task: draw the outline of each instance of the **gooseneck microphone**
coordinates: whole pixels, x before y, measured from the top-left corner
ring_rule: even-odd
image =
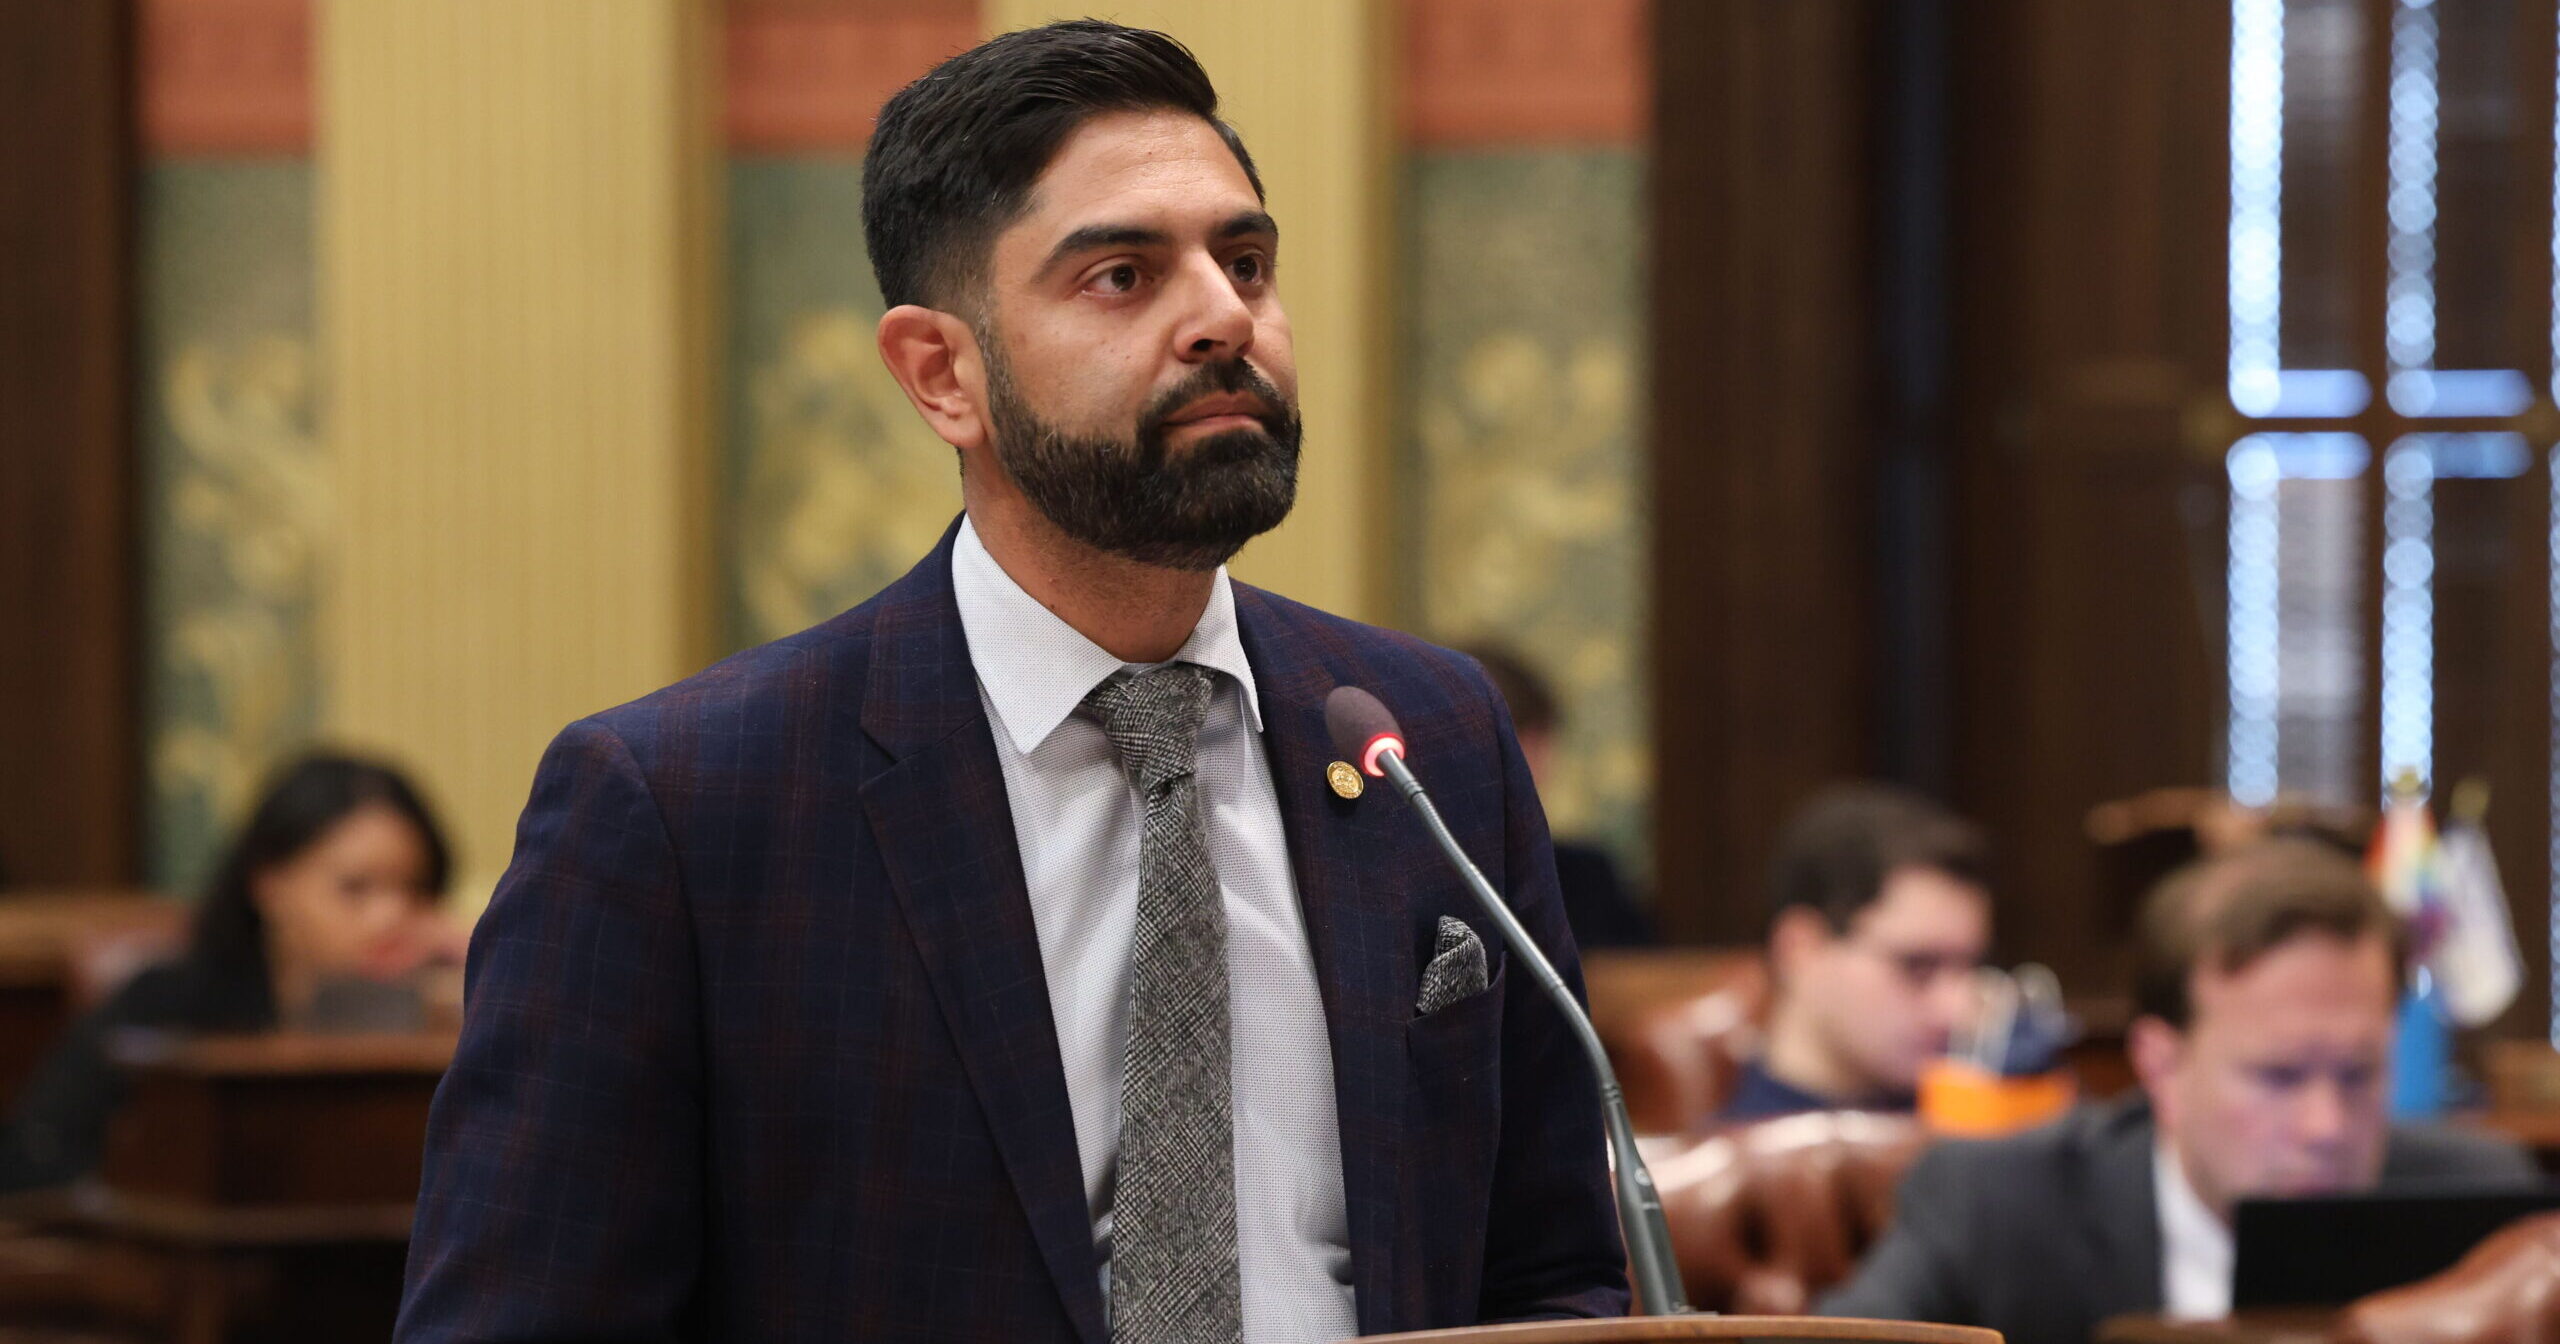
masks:
[[[1595,1075],[1611,1144],[1615,1151],[1615,1177],[1620,1220],[1643,1311],[1667,1316],[1689,1312],[1657,1189],[1637,1149],[1634,1131],[1616,1076],[1594,1027],[1565,982],[1478,867],[1469,859],[1406,764],[1405,740],[1391,713],[1375,696],[1357,687],[1339,686],[1327,698],[1324,717],[1337,754],[1370,776],[1388,779],[1420,816],[1438,846],[1500,930],[1516,959],[1525,963],[1571,1027]]]

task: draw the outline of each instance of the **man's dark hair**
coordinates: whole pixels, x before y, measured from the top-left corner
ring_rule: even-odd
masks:
[[[1560,720],[1559,705],[1550,686],[1525,660],[1506,647],[1493,644],[1461,646],[1460,651],[1476,659],[1504,701],[1517,732],[1530,733],[1553,731]]]
[[[1770,921],[1798,906],[1819,912],[1835,932],[1846,933],[1855,917],[1878,898],[1889,874],[1906,867],[1929,868],[1978,886],[1989,886],[1987,844],[1977,827],[1921,795],[1893,786],[1865,783],[1829,787],[1799,812],[1784,832],[1772,870]]]
[[[2199,968],[2232,975],[2300,935],[2317,933],[2352,943],[2379,936],[2389,946],[2396,978],[2405,976],[2409,950],[2406,930],[2356,862],[2329,844],[2298,838],[2265,839],[2188,864],[2162,880],[2145,901],[2137,926],[2135,1010],[2183,1030],[2192,1022],[2192,981]]]
[[[1033,185],[1065,139],[1087,118],[1104,112],[1167,109],[1199,116],[1222,135],[1260,199],[1263,185],[1238,134],[1217,116],[1217,95],[1206,73],[1186,47],[1166,34],[1086,18],[1006,33],[948,59],[889,99],[876,121],[863,170],[863,226],[871,262],[885,303],[956,309],[981,280],[992,239],[1026,210]]]

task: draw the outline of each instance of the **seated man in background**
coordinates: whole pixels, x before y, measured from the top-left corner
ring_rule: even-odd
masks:
[[[1746,1066],[1719,1121],[1744,1121],[1824,1108],[1910,1111],[1920,1068],[1946,1050],[1951,1034],[1971,1013],[1974,974],[1988,953],[1991,911],[1985,846],[1978,829],[1923,797],[1883,785],[1849,785],[1826,791],[1800,812],[1784,834],[1773,870],[1766,953],[1772,989],[1763,1052]]]
[[[2168,877],[2146,900],[2138,930],[2136,1012],[2128,1043],[2141,1093],[2121,1101],[2081,1107],[2055,1124],[2004,1140],[1941,1144],[1922,1157],[1902,1183],[1892,1225],[1849,1283],[1820,1303],[1825,1314],[1967,1324],[1997,1328],[2014,1344],[2084,1344],[2104,1318],[2141,1311],[2207,1319],[2229,1313],[2233,1207],[2241,1199],[2355,1191],[2406,1181],[2528,1181],[2532,1168],[2520,1150],[2489,1136],[2391,1126],[2386,1119],[2387,1071],[2407,949],[2400,925],[2352,859],[2313,841],[2268,839],[2193,864]]]
[[[1595,844],[1556,836],[1552,843],[1566,917],[1578,950],[1652,946],[1657,940],[1650,918],[1629,891],[1609,853]],[[1513,721],[1516,737],[1534,783],[1543,797],[1554,798],[1552,765],[1562,718],[1556,697],[1547,682],[1510,650],[1496,646],[1480,645],[1460,649],[1476,659],[1504,701]]]

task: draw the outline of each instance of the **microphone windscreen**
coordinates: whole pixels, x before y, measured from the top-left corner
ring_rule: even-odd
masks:
[[[1339,758],[1354,763],[1372,776],[1382,774],[1371,757],[1371,749],[1382,738],[1392,739],[1399,755],[1404,753],[1403,735],[1391,712],[1376,697],[1361,688],[1340,685],[1328,695],[1324,708],[1329,737]]]

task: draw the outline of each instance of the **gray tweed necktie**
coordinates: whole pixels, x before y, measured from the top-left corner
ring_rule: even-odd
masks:
[[[1169,664],[1132,677],[1110,679],[1087,696],[1084,706],[1101,722],[1144,806],[1112,1238],[1110,1298],[1114,1344],[1235,1344],[1242,1338],[1233,1163],[1229,995],[1223,899],[1207,845],[1194,771],[1197,740],[1211,696],[1211,672],[1191,664]]]

